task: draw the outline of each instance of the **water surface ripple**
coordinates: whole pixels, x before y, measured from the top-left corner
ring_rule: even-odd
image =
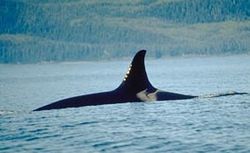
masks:
[[[172,152],[250,152],[250,95],[242,95],[212,98],[200,98],[187,100],[140,103],[130,103],[111,105],[94,106],[37,112],[32,112],[31,110],[62,98],[115,88],[120,83],[127,68],[127,62],[123,61],[91,63],[93,62],[17,65],[0,65],[0,152],[82,152],[86,153],[113,152],[141,152],[146,153],[157,152],[161,153]],[[155,86],[168,91],[197,95],[216,94],[231,91],[250,92],[250,58],[246,56],[232,56],[234,57],[166,59],[160,60],[150,60],[146,62],[149,78]]]

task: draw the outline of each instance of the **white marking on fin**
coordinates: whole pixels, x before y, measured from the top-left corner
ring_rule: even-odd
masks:
[[[157,96],[156,95],[159,91],[160,90],[156,90],[156,91],[152,93],[148,93],[146,88],[145,90],[143,90],[139,92],[136,94],[137,98],[138,98],[143,101],[146,102],[157,101]]]
[[[133,64],[130,64],[127,72],[126,73],[124,78],[123,81],[126,81],[127,78],[130,73],[132,65]]]

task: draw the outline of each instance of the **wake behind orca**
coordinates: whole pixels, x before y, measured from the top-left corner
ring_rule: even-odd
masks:
[[[178,100],[191,99],[199,96],[188,95],[163,91],[156,88],[152,85],[148,79],[147,74],[145,68],[144,60],[146,52],[146,50],[141,50],[135,55],[129,67],[129,69],[124,78],[121,84],[115,89],[111,91],[97,93],[73,97],[61,100],[55,102],[39,108],[35,109],[34,111],[48,110],[55,109],[60,109],[72,107],[78,107],[95,105],[112,104],[118,103],[135,102],[158,101],[174,100]],[[233,93],[217,95],[213,97],[218,97],[222,96],[242,94],[248,94],[246,93],[241,93],[235,92]]]

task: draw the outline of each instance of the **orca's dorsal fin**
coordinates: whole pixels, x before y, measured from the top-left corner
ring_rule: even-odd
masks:
[[[139,50],[134,57],[124,78],[121,84],[118,88],[118,89],[122,89],[127,91],[128,92],[137,93],[143,90],[152,91],[152,92],[156,90],[151,84],[148,79],[147,74],[145,68],[144,60],[146,52],[146,50]]]

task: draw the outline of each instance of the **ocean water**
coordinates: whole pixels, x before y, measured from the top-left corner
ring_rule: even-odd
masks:
[[[250,95],[242,95],[212,98],[200,98],[188,100],[139,103],[130,103],[74,108],[36,112],[32,112],[32,110],[60,99],[78,95],[115,89],[122,81],[130,61],[123,61],[89,62],[51,63],[14,65],[0,65],[0,152],[6,153],[11,152],[76,152],[93,153],[106,152],[111,153],[122,152],[145,153],[158,152],[162,153],[171,152],[250,152]],[[229,56],[225,57],[199,57],[178,58],[154,60],[146,58],[146,68],[152,84],[159,89],[186,94],[201,95],[224,93],[233,91],[250,93],[250,56]]]

